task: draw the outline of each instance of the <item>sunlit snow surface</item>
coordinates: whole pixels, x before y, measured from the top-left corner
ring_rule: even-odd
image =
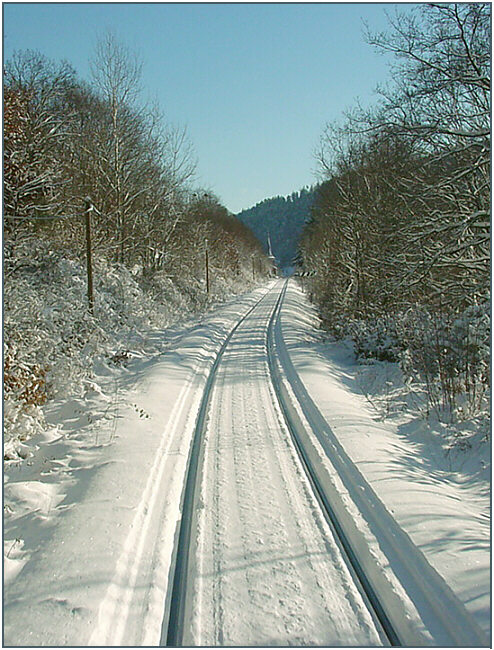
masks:
[[[218,309],[196,326],[159,334],[171,341],[166,353],[150,358],[135,356],[124,370],[102,364],[84,398],[60,401],[45,410],[50,429],[22,445],[26,460],[7,462],[5,471],[4,538],[5,603],[3,608],[6,645],[158,645],[187,456],[199,400],[216,351],[236,320],[266,292],[264,288]],[[379,497],[485,630],[489,631],[489,447],[475,439],[473,449],[446,451],[445,437],[439,424],[431,428],[408,411],[395,412],[372,395],[375,385],[396,377],[387,365],[357,366],[346,343],[321,343],[316,319],[299,289],[291,284],[282,313],[283,332],[292,361],[309,392],[347,452]],[[272,427],[261,443],[258,432],[249,430],[247,412],[244,429],[226,430],[210,448],[205,477],[217,466],[215,484],[205,485],[203,497],[212,497],[235,524],[236,537],[202,538],[201,544],[216,544],[216,557],[225,563],[225,604],[236,589],[249,591],[249,580],[255,584],[252,598],[258,603],[256,628],[246,619],[238,621],[260,645],[285,644],[291,630],[293,644],[327,643],[324,631],[319,637],[307,635],[306,618],[317,624],[324,618],[326,603],[313,602],[307,614],[307,585],[300,586],[310,557],[321,569],[322,585],[332,571],[344,576],[344,570],[319,558],[322,549],[310,526],[325,528],[315,515],[310,523],[300,502],[292,507],[302,518],[300,537],[291,548],[305,549],[306,559],[276,556],[273,549],[296,530],[283,527],[292,506],[285,499],[300,478],[288,448]],[[365,614],[353,594],[333,614],[344,637],[349,612],[359,613],[361,632],[349,632],[347,644],[377,641]],[[221,447],[226,457],[237,455],[235,499],[220,491],[234,465],[214,465],[214,457]],[[254,507],[246,488],[261,485],[261,477],[275,471],[269,490],[257,495],[257,507],[265,519],[253,520]],[[269,408],[269,392],[251,383],[250,408]],[[207,643],[215,634],[195,618],[192,633]],[[209,580],[211,556],[204,553],[199,582]],[[229,409],[247,408],[233,392]],[[253,366],[238,366],[239,377],[257,372]],[[273,571],[273,588],[266,591],[266,571]],[[205,622],[209,603],[198,594]],[[244,572],[244,579],[234,582],[235,570]],[[280,574],[287,577],[282,595]],[[225,374],[223,381],[233,386],[234,381]],[[271,633],[262,634],[262,620]],[[258,454],[257,465],[246,461]],[[241,445],[238,437],[252,436]],[[226,553],[217,555],[223,543]],[[276,411],[269,416],[274,424]]]
[[[298,287],[292,286],[287,296],[282,314],[283,332],[290,356],[296,370],[342,446],[388,509],[484,629],[489,635],[491,622],[490,595],[490,442],[485,440],[485,430],[472,435],[468,446],[452,444],[453,434],[445,425],[432,419],[427,423],[413,408],[414,400],[403,386],[397,365],[379,361],[359,366],[350,343],[321,341],[322,337],[316,330],[319,321]]]
[[[211,399],[199,514],[196,578],[192,587],[195,593],[190,616],[189,631],[184,640],[187,646],[299,646],[382,645],[380,637],[307,481],[274,395],[266,359],[266,340],[267,326],[278,294],[273,292],[237,330],[224,354]]]

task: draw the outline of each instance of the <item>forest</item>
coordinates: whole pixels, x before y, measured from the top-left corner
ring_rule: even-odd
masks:
[[[91,80],[81,80],[68,62],[53,62],[37,51],[18,51],[4,66],[4,386],[6,401],[6,432],[35,430],[42,416],[39,407],[69,386],[71,391],[79,391],[93,359],[99,354],[122,363],[134,347],[143,345],[147,326],[164,327],[178,319],[202,311],[210,304],[252,286],[268,273],[267,259],[256,237],[221,204],[210,190],[194,187],[195,158],[185,129],[167,124],[159,108],[142,100],[141,63],[137,56],[110,33],[99,41],[91,62]]]
[[[81,80],[69,62],[52,62],[37,51],[19,51],[4,65],[4,335],[6,430],[20,418],[36,424],[40,406],[68,384],[78,386],[91,358],[100,353],[122,361],[147,326],[163,326],[268,277],[267,243],[268,235],[279,267],[288,270],[297,259],[309,295],[318,307],[324,327],[338,337],[352,336],[359,358],[398,361],[407,379],[419,379],[425,387],[429,410],[446,420],[472,418],[485,411],[490,385],[490,8],[488,4],[419,5],[411,12],[390,14],[387,33],[367,33],[368,43],[392,59],[389,82],[379,89],[375,106],[350,108],[341,121],[325,125],[316,154],[321,183],[288,196],[267,199],[234,217],[208,188],[195,188],[195,154],[185,129],[168,124],[159,107],[144,101],[141,85],[142,64],[136,55],[109,33],[99,41],[92,57],[90,80]]]
[[[322,134],[317,156],[324,181],[320,187],[311,220],[302,237],[300,253],[307,284],[327,328],[338,336],[352,335],[358,357],[399,361],[406,377],[420,379],[426,387],[429,409],[445,420],[474,417],[485,407],[490,381],[490,6],[486,4],[457,4],[421,5],[412,12],[390,16],[388,32],[366,35],[369,43],[393,58],[389,83],[379,89],[376,105],[370,108],[354,107],[340,122],[328,124]]]
[[[265,199],[254,206],[236,214],[237,218],[250,228],[263,245],[267,253],[268,235],[272,247],[272,251],[280,269],[288,269],[294,266],[297,255],[299,241],[303,230],[309,219],[316,194],[316,188],[304,188],[285,197],[279,196]]]

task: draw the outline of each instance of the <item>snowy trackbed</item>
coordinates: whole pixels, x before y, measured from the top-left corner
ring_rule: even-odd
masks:
[[[183,513],[171,606],[161,642],[171,645],[386,645],[386,637],[349,569],[312,489],[287,430],[277,399],[268,361],[268,331],[282,301],[281,282],[274,287],[237,326],[220,352],[203,399],[195,435],[196,445],[184,499],[190,506]]]
[[[425,645],[481,646],[487,643],[473,619],[391,516],[340,447],[293,369],[283,340],[280,313],[288,282],[271,291],[240,320],[221,347],[208,381],[199,412],[189,465],[170,607],[163,626],[162,645]],[[375,557],[345,504],[349,495],[387,559]],[[336,470],[345,489],[336,486],[332,471]]]
[[[268,342],[273,381],[288,427],[316,491],[354,570],[392,645],[413,646],[431,645],[472,647],[488,645],[488,640],[471,615],[388,511],[340,444],[309,394],[293,366],[283,338],[279,304],[277,317],[271,320]],[[373,547],[380,547],[377,554]]]
[[[176,646],[488,646],[487,640],[467,610],[394,519],[337,440],[294,367],[284,337],[282,316],[287,292],[293,291],[291,281],[279,280],[220,309],[183,336],[161,359],[141,368],[125,398],[133,407],[122,410],[108,446],[84,447],[66,465],[73,481],[72,467],[83,463],[88,479],[84,495],[72,504],[68,487],[57,517],[41,519],[42,529],[54,525],[38,553],[33,551],[20,574],[5,591],[5,645]],[[22,484],[11,481],[7,486],[14,494]]]

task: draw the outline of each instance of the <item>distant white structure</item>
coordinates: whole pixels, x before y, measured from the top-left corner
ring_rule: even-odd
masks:
[[[275,256],[273,254],[271,245],[270,234],[268,230],[267,240],[268,246],[268,259],[271,265],[271,273],[273,276],[277,276],[278,269],[277,269]]]

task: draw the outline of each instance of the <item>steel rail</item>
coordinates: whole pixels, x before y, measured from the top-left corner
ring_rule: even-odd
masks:
[[[184,624],[186,612],[187,578],[189,568],[192,526],[194,518],[194,508],[196,500],[196,491],[197,479],[199,475],[204,428],[211,399],[213,385],[217,374],[217,370],[226,349],[232,337],[240,326],[270,293],[269,290],[241,317],[230,331],[221,346],[214,361],[207,379],[196,420],[191,448],[189,454],[188,467],[182,499],[181,518],[177,543],[169,612],[168,618],[165,613],[162,628],[160,646],[173,647],[181,647],[183,643]]]
[[[391,646],[403,646],[380,601],[378,596],[367,577],[360,562],[343,530],[324,490],[320,484],[309,457],[301,442],[286,403],[287,396],[283,394],[277,376],[277,371],[274,364],[274,351],[273,332],[274,324],[278,317],[288,284],[287,279],[281,292],[269,322],[267,332],[267,355],[272,385],[286,425],[297,453],[322,512],[339,542],[343,556],[349,566],[354,577],[359,584],[367,600],[367,605],[374,614]]]
[[[171,593],[169,616],[164,618],[160,645],[168,647],[179,647],[183,645],[184,626],[187,602],[187,580],[190,562],[191,542],[196,496],[197,479],[200,473],[203,434],[212,394],[212,389],[220,362],[229,343],[240,326],[269,294],[268,292],[248,310],[229,332],[217,354],[206,383],[196,419],[182,501],[182,512],[176,549],[176,556]],[[340,549],[350,568],[355,580],[360,584],[369,608],[379,623],[386,638],[392,646],[402,645],[391,624],[348,541],[312,469],[311,464],[298,437],[290,415],[286,408],[285,401],[281,395],[279,383],[275,379],[273,335],[272,331],[288,286],[286,281],[269,318],[267,330],[267,357],[272,385],[288,430],[323,514],[333,530],[340,545]]]
[[[283,339],[280,316],[282,303],[288,287],[288,279],[281,292],[268,326],[267,338],[268,362],[274,391],[278,399],[282,413],[303,465],[307,470],[316,495],[324,507],[345,549],[348,558],[391,644],[412,647],[430,645],[432,633],[433,643],[443,646],[484,647],[488,645],[488,639],[474,619],[443,579],[387,510],[346,453],[308,393],[291,361]],[[319,461],[319,453],[326,455],[372,531],[380,535],[380,546],[387,557],[399,582],[407,587],[407,593],[423,623],[409,619],[400,598],[386,575],[375,561],[367,543],[338,491],[333,485],[331,475]]]
[[[333,531],[341,552],[383,639],[393,646],[427,646],[431,642],[408,620],[402,602],[374,561],[369,561],[367,544],[356,529],[350,515],[338,500],[339,496],[327,489],[326,481],[331,480],[313,459],[312,436],[319,440],[318,427],[328,426],[318,411],[315,415],[321,418],[321,423],[306,411],[311,401],[302,388],[296,385],[299,379],[286,376],[284,344],[277,326],[288,283],[287,279],[270,314],[266,334],[267,363],[272,386],[291,439],[324,516]],[[244,315],[229,332],[216,356],[207,379],[197,416],[182,499],[182,512],[172,571],[171,597],[168,618],[165,610],[162,626],[161,645],[180,647],[183,643],[185,621],[187,617],[187,579],[192,556],[191,534],[195,520],[196,488],[203,457],[203,435],[218,367],[229,343],[239,327],[271,292],[267,291]],[[472,637],[469,645],[483,646],[483,635],[472,620],[469,624],[469,616],[445,584],[427,597],[428,587],[421,588],[431,609],[437,612],[439,629],[456,628],[447,638],[459,639]],[[392,520],[390,524],[407,549],[411,543]],[[423,558],[424,577],[436,573]],[[450,605],[455,613],[444,615],[442,610]],[[435,603],[436,598],[445,599],[445,603]],[[283,349],[283,355],[276,349],[279,344]],[[292,387],[292,396],[285,383]],[[370,505],[359,502],[364,509]],[[343,466],[338,471],[347,472]],[[462,632],[464,622],[466,629]]]

